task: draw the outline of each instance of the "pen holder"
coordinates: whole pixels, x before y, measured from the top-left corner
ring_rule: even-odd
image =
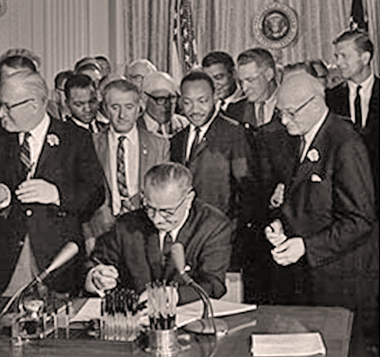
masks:
[[[173,357],[177,356],[180,350],[179,346],[177,342],[177,333],[176,329],[170,329],[168,330],[151,330],[149,334],[149,347],[152,355],[159,357]]]

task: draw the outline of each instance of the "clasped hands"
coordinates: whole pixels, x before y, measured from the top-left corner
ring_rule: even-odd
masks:
[[[284,233],[283,227],[281,222],[278,218],[265,228],[265,233],[266,237],[274,247],[271,252],[273,258],[279,265],[286,266],[297,262],[305,253],[305,247],[304,243],[303,238],[299,237],[288,238]]]
[[[48,182],[43,179],[28,179],[21,183],[15,191],[16,196],[19,201],[23,203],[32,203],[51,204],[60,205],[60,201],[59,192],[57,188],[54,184]]]

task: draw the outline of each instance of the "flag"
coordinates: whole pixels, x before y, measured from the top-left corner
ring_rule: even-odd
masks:
[[[352,0],[351,14],[350,19],[350,26],[351,30],[359,29],[363,30],[368,31],[368,19],[363,2],[364,0]]]
[[[171,49],[171,73],[177,84],[185,74],[198,65],[192,17],[192,12],[190,0],[175,0],[174,4],[173,19],[173,39]]]

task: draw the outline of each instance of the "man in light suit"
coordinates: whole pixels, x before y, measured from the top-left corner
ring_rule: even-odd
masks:
[[[5,296],[11,295],[22,285],[29,282],[48,265],[66,242],[82,246],[81,223],[88,221],[94,212],[104,202],[104,190],[101,178],[102,171],[94,149],[90,134],[50,117],[46,112],[48,90],[44,79],[37,73],[23,70],[2,78],[0,94],[0,117],[2,126],[6,131],[1,131],[0,146],[0,181],[9,187],[12,198],[9,206],[0,211],[0,249],[2,256],[0,263],[0,292],[6,288]],[[75,289],[75,276],[71,274],[62,274],[59,279],[48,284],[57,291],[69,291]]]
[[[326,98],[327,104],[332,111],[343,116],[349,117],[354,124],[355,129],[361,134],[366,144],[368,150],[375,183],[377,216],[379,216],[379,121],[380,114],[379,109],[380,78],[376,76],[372,73],[370,64],[373,56],[374,48],[368,34],[359,30],[349,30],[339,35],[334,42],[335,48],[335,53],[337,65],[341,72],[342,76],[345,81],[333,88],[326,91]]]
[[[95,213],[93,218],[85,228],[85,237],[90,240],[88,252],[93,248],[94,239],[110,229],[118,215],[140,208],[140,195],[145,173],[154,165],[169,160],[169,142],[141,128],[137,128],[136,122],[141,110],[142,104],[139,90],[135,85],[123,79],[110,82],[104,89],[105,110],[110,121],[108,129],[93,135],[94,145],[104,173],[106,190],[106,198],[104,203]]]
[[[115,287],[118,276],[122,285],[134,289],[139,293],[144,292],[146,283],[162,279],[178,281],[179,304],[186,303],[200,298],[194,290],[180,281],[171,256],[170,247],[173,242],[179,242],[184,246],[186,265],[190,268],[189,275],[213,298],[219,298],[226,293],[225,274],[229,264],[231,248],[231,231],[230,220],[219,210],[197,199],[193,189],[191,172],[184,166],[178,163],[169,162],[153,166],[146,175],[144,182],[144,201],[143,209],[125,214],[118,219],[114,228],[98,240],[93,254],[103,263],[92,268],[87,274],[86,289],[91,292],[103,291]]]
[[[274,261],[282,267],[299,266],[294,271],[294,294],[291,302],[298,302],[296,298],[308,293],[310,298],[302,301],[320,305],[332,305],[343,306],[355,310],[360,318],[366,307],[374,307],[376,296],[379,258],[378,243],[378,224],[375,213],[373,181],[366,147],[350,122],[329,112],[324,99],[324,89],[316,79],[308,74],[299,72],[287,76],[279,89],[277,105],[281,113],[283,123],[291,135],[302,135],[304,144],[300,149],[299,164],[290,182],[285,187],[284,200],[277,213],[277,220],[273,221],[265,230],[267,238],[273,244],[272,254]]]

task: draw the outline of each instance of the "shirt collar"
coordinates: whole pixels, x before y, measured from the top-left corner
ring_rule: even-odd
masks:
[[[80,120],[76,119],[75,117],[71,116],[72,121],[78,126],[87,129],[85,130],[89,130],[90,128],[90,123],[92,122],[88,123],[85,123]]]
[[[356,96],[356,91],[358,86],[360,85],[362,87],[362,91],[365,92],[371,89],[372,89],[373,85],[375,81],[375,77],[373,73],[371,73],[365,80],[358,84],[352,81],[348,81],[348,85],[350,90],[350,93],[354,93]]]
[[[32,135],[31,136],[35,142],[43,142],[44,140],[50,124],[51,120],[48,114],[45,113],[44,117],[41,121],[36,127],[28,132]],[[25,133],[20,133],[19,138],[19,142],[21,143],[23,142]]]
[[[155,120],[146,112],[145,112],[143,116],[143,118],[144,120],[148,131],[156,133],[160,127],[160,124]]]
[[[214,111],[214,112],[210,119],[207,123],[200,126],[200,134],[201,136],[205,135],[205,134],[211,125],[212,123],[215,119],[219,112],[219,111],[216,107]],[[190,126],[192,131],[195,131],[196,126],[195,125],[191,123]]]
[[[305,149],[309,149],[308,148],[315,137],[318,131],[322,125],[326,118],[328,113],[328,109],[326,109],[323,114],[320,120],[313,126],[309,132],[304,135],[305,143],[306,143],[305,148]]]
[[[113,138],[117,141],[119,137],[124,136],[131,142],[136,142],[138,139],[138,132],[137,128],[136,123],[135,123],[132,129],[127,133],[122,133],[116,132],[113,126],[111,124],[110,127],[110,133]]]

